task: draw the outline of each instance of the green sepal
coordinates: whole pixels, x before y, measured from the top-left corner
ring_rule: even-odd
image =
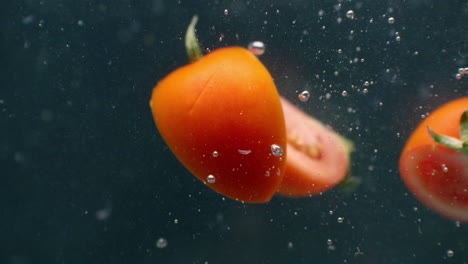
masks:
[[[192,19],[187,29],[185,37],[185,45],[188,56],[191,63],[196,61],[203,57],[202,51],[196,36],[196,32],[195,27],[198,21],[198,17],[196,14]]]
[[[468,109],[463,112],[460,122],[460,129],[461,141],[462,141],[465,148],[468,143]]]
[[[468,154],[468,142],[452,137],[444,135],[438,134],[435,132],[428,126],[427,128],[430,135],[435,142],[451,149],[462,152]],[[467,132],[467,127],[466,120],[467,122],[466,114],[466,110],[465,112],[462,116],[460,126],[462,137],[463,138],[467,136],[462,134]]]
[[[346,154],[348,157],[349,163],[350,163],[348,168],[347,173],[343,180],[339,183],[338,188],[339,189],[347,193],[351,193],[356,191],[360,185],[362,181],[360,177],[354,176],[352,175],[351,168],[351,154],[355,149],[354,143],[350,140],[342,136],[338,136],[343,143],[345,148]]]

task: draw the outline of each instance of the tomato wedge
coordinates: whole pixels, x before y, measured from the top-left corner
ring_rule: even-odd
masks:
[[[454,147],[444,144],[444,141],[438,140],[441,134],[451,142],[456,142],[464,138],[461,134],[462,116],[468,109],[468,97],[464,97],[450,102],[442,106],[428,116],[418,127],[413,133],[407,142],[400,158],[400,171],[404,182],[414,195],[424,204],[436,212],[450,219],[461,221],[468,222],[468,154],[462,150],[458,150]],[[433,132],[429,132],[428,128]]]
[[[350,147],[345,140],[333,131],[294,106],[284,98],[280,98],[285,116],[288,143],[288,155],[285,175],[282,183],[277,193],[285,196],[296,197],[311,196],[327,190],[335,186],[345,178],[349,169],[350,155]]]

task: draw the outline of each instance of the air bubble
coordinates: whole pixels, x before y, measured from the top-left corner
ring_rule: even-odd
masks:
[[[338,217],[337,220],[337,222],[341,224],[342,222],[343,224],[344,218],[342,217]]]
[[[446,164],[442,164],[442,166],[441,164],[443,172],[446,172],[444,173],[448,172],[448,166],[447,168]]]
[[[210,183],[215,183],[216,181],[216,179],[214,175],[208,175],[207,178],[207,182]]]
[[[156,247],[160,249],[166,248],[168,244],[167,240],[164,238],[159,238],[156,242]]]
[[[278,157],[282,156],[283,154],[283,148],[280,146],[276,144],[272,144],[271,146],[271,150],[272,154]]]
[[[229,14],[229,10],[228,9],[224,9],[224,15],[228,15]]]
[[[393,17],[389,17],[388,20],[389,25],[390,24],[394,24],[395,22],[395,18]]]
[[[344,96],[348,96],[348,92],[346,91],[342,91],[341,95],[342,93],[342,96],[346,97]]]
[[[355,14],[353,10],[348,10],[346,14],[346,17],[350,19],[354,19],[355,18]]]
[[[219,155],[218,151],[213,151],[212,156],[214,157],[218,157]]]
[[[309,100],[310,96],[310,95],[309,91],[305,90],[299,94],[298,97],[300,101],[305,102]]]
[[[454,255],[454,251],[449,249],[449,251],[448,249],[446,253],[447,257],[453,257]]]
[[[257,56],[264,54],[265,50],[265,46],[263,42],[259,41],[254,41],[248,44],[248,50],[253,54]]]

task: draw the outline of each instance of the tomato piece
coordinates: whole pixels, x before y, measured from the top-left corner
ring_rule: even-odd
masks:
[[[350,150],[343,139],[333,131],[300,110],[285,99],[281,98],[283,109],[285,115],[288,144],[288,155],[285,175],[282,183],[278,191],[281,195],[293,197],[298,197],[309,196],[323,192],[335,186],[342,181],[348,172],[349,164],[349,154]]]
[[[436,212],[450,219],[461,221],[468,222],[468,155],[463,152],[455,150],[435,142],[428,131],[428,127],[437,133],[456,138],[460,138],[460,119],[464,111],[468,110],[468,96],[454,101],[442,106],[432,113],[423,121],[413,133],[407,142],[400,158],[400,172],[403,180],[412,193],[424,204]]]
[[[258,59],[246,49],[239,47],[230,47],[216,50],[194,62],[173,72],[163,79],[154,89],[150,103],[155,122],[162,137],[180,162],[195,176],[216,191],[228,197],[247,202],[265,202],[271,199],[283,179],[287,147],[285,121],[278,92],[271,76],[268,71]],[[283,154],[271,152],[273,144],[282,147]],[[206,180],[209,175],[213,176],[210,180]]]

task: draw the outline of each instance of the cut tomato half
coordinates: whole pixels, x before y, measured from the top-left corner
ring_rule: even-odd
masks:
[[[427,206],[437,212],[449,218],[466,222],[468,222],[468,157],[463,153],[441,146],[428,145],[424,145],[415,148],[405,153],[401,160],[400,168],[403,175],[407,175],[403,179],[408,187],[417,198]]]

